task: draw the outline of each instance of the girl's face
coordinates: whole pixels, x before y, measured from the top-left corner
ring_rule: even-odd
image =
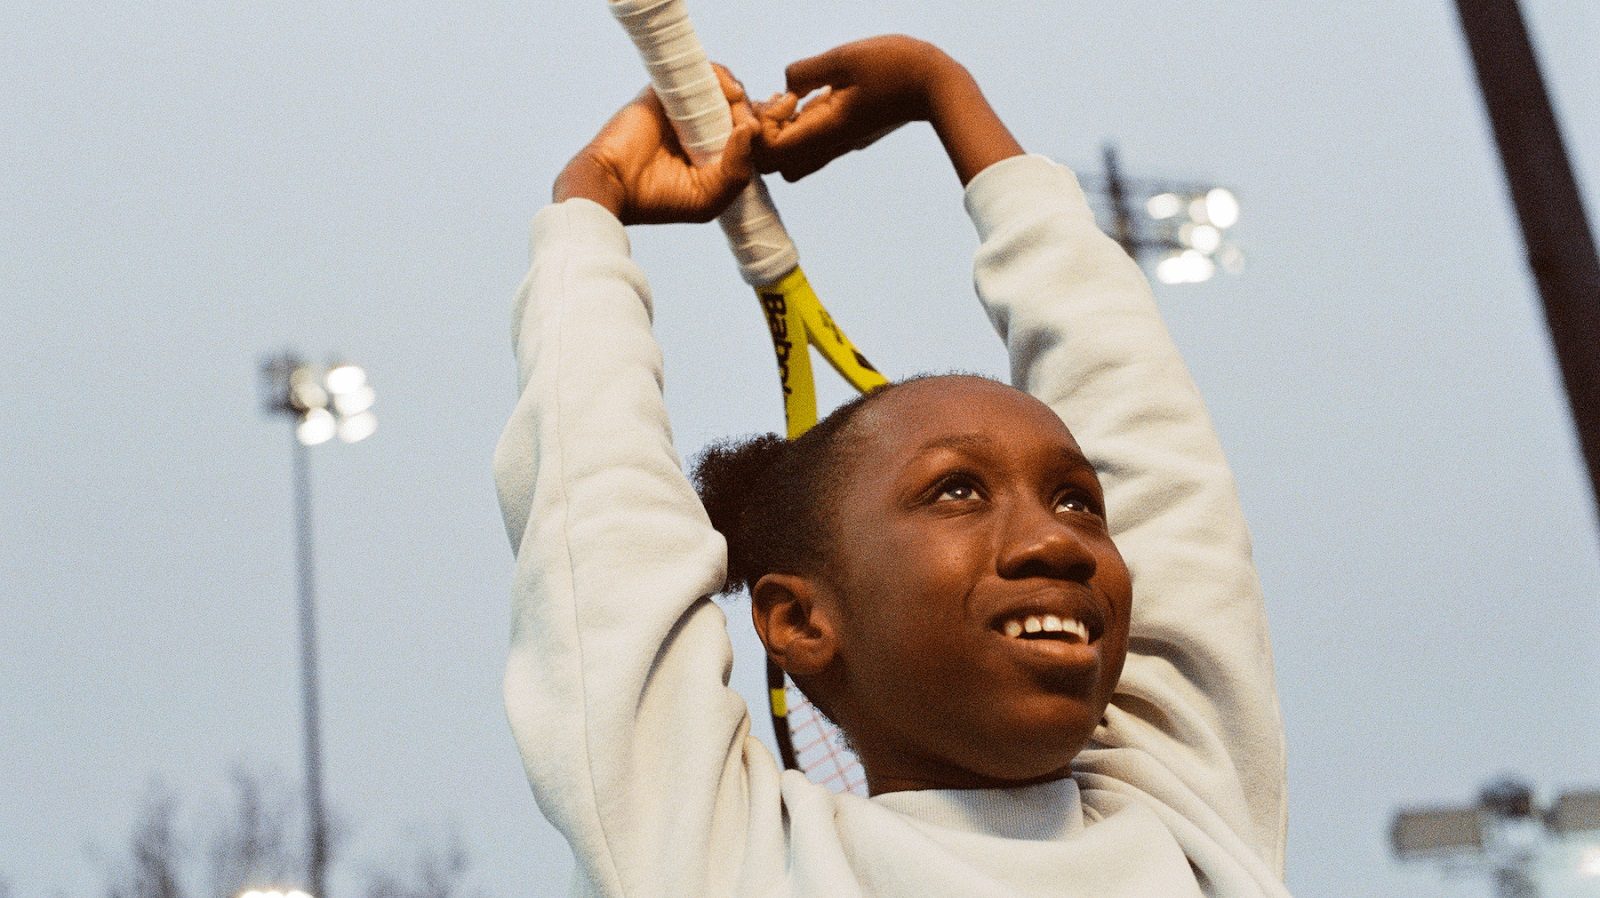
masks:
[[[1024,784],[1066,776],[1070,761],[1091,736],[1117,683],[1126,654],[1131,602],[1130,575],[1108,532],[1099,480],[1066,427],[1048,407],[1021,391],[977,377],[942,377],[907,383],[870,405],[854,420],[836,520],[837,539],[821,584],[838,612],[835,708],[863,759],[874,793],[917,788],[969,788]]]

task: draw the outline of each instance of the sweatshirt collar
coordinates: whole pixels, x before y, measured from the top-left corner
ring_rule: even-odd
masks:
[[[1071,777],[1045,783],[1008,789],[928,790],[894,792],[873,797],[874,802],[912,818],[936,826],[1015,839],[1055,841],[1083,830],[1083,817],[1078,785]]]

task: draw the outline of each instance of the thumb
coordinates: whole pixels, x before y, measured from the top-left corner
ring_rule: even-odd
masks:
[[[737,105],[731,108],[733,126],[719,162],[722,172],[726,177],[740,181],[748,181],[754,174],[752,167],[753,141],[761,126],[759,122],[747,106]]]
[[[735,125],[715,166],[712,181],[716,186],[716,195],[712,204],[715,214],[719,214],[739,194],[755,175],[753,164],[753,144],[759,125],[749,110],[735,107],[734,118]]]

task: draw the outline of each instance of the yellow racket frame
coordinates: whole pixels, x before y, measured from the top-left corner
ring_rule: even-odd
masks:
[[[813,370],[809,347],[813,346],[847,383],[863,393],[884,385],[888,382],[854,346],[828,313],[800,268],[796,268],[776,282],[755,289],[771,336],[783,392],[787,438],[796,439],[818,421]]]

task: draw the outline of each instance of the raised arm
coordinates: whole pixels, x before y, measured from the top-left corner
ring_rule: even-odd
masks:
[[[1129,655],[1120,684],[1093,745],[1080,756],[1080,769],[1161,793],[1161,799],[1190,821],[1219,817],[1281,876],[1284,827],[1284,743],[1261,594],[1234,485],[1201,399],[1161,320],[1140,269],[1097,226],[1072,173],[1041,156],[1010,159],[984,172],[969,185],[966,201],[982,241],[976,260],[976,286],[993,323],[1009,348],[1014,383],[1049,403],[1074,432],[1103,481],[1112,533],[1133,575],[1134,597]]]
[[[619,220],[709,219],[749,176],[748,155],[733,149],[715,170],[694,169],[650,130],[659,124],[653,97],[642,97],[624,109],[556,181],[556,199],[533,222],[532,266],[519,294],[514,327],[521,395],[494,454],[497,489],[516,557],[512,643],[504,683],[508,713],[538,804],[572,844],[583,894],[643,896],[730,893],[746,831],[752,780],[778,775],[769,755],[748,769],[746,752],[765,753],[748,733],[746,705],[726,684],[732,660],[722,611],[706,598],[724,582],[725,549],[680,469],[663,406],[661,356],[650,330],[650,295]],[[743,146],[747,147],[754,123],[744,111]]]
[[[1248,853],[1281,878],[1284,825],[1284,760],[1282,734],[1260,592],[1232,480],[1200,398],[1160,319],[1141,271],[1118,246],[1099,231],[1072,173],[1039,156],[1025,156],[965,70],[928,44],[897,36],[853,43],[789,67],[790,93],[765,104],[758,165],[796,179],[912,120],[931,122],[967,190],[966,202],[982,241],[976,260],[977,290],[1011,357],[1013,382],[1050,404],[1067,423],[1096,467],[1105,490],[1112,533],[1133,574],[1135,589],[1129,658],[1104,726],[1075,766],[1099,784],[1142,791],[1203,829],[1236,833],[1230,854]],[[823,85],[830,90],[800,106],[795,98]]]

